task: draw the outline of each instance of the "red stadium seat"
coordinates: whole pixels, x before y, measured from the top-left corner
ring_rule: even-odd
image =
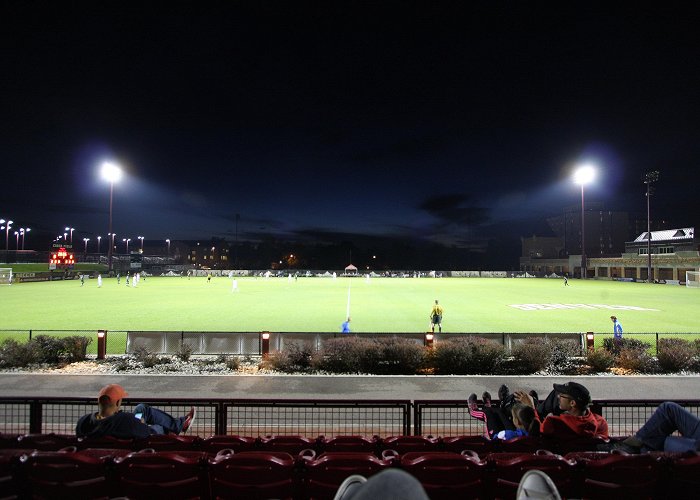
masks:
[[[16,498],[20,496],[22,486],[27,481],[23,481],[19,473],[20,459],[21,455],[28,455],[37,450],[30,449],[16,449],[0,449],[0,498]]]
[[[476,452],[478,455],[483,456],[495,451],[496,442],[489,439],[482,435],[476,436],[468,436],[446,437],[442,439],[444,450],[459,453],[465,450],[470,450]]]
[[[18,446],[18,439],[20,435],[16,434],[4,434],[0,433],[0,449],[17,448]]]
[[[671,480],[668,483],[669,488],[665,491],[669,498],[681,498],[694,491],[700,491],[700,454],[694,453],[695,454],[676,457],[670,461],[670,476]]]
[[[487,458],[488,466],[492,471],[493,476],[490,481],[493,496],[499,498],[514,498],[520,481],[525,472],[532,469],[536,469],[546,473],[556,484],[562,497],[570,497],[575,485],[575,463],[561,456],[543,450],[532,454],[524,453],[492,453]]]
[[[57,451],[63,448],[71,446],[78,446],[79,442],[78,438],[74,435],[64,435],[51,433],[49,434],[31,434],[23,435],[18,438],[18,443],[17,447],[22,448],[31,448],[42,451]]]
[[[408,452],[401,457],[400,467],[420,481],[430,499],[435,500],[441,499],[450,500],[457,498],[481,498],[485,497],[486,473],[486,462],[481,460],[474,452],[457,453],[456,452]]]
[[[421,452],[428,451],[439,451],[439,440],[430,436],[426,437],[422,436],[393,436],[385,439],[381,442],[381,449],[384,450],[390,449],[396,451],[400,454],[417,451]]]
[[[218,435],[205,439],[201,444],[201,449],[206,452],[213,455],[224,449],[229,449],[236,453],[239,453],[243,451],[252,451],[255,449],[257,440],[255,438],[249,437],[225,435]]]
[[[324,452],[375,452],[378,447],[378,438],[369,439],[362,436],[337,436],[327,440],[325,438],[321,437],[318,442],[319,449]]]
[[[78,438],[77,446],[79,450],[91,448],[103,448],[133,450],[133,445],[134,441],[131,439],[120,439],[108,436],[98,437],[100,438],[86,437]]]
[[[222,454],[209,460],[209,472],[211,496],[216,499],[242,498],[249,499],[265,499],[272,498],[285,499],[296,498],[299,488],[300,481],[296,469],[296,460],[289,453],[283,452],[249,451],[236,454]]]
[[[135,452],[143,449],[152,449],[156,451],[194,451],[200,449],[202,439],[196,436],[183,436],[172,434],[164,435],[152,435],[146,438],[133,440],[132,448]]]
[[[505,453],[534,453],[538,450],[543,449],[543,442],[538,438],[527,436],[520,436],[508,440],[504,440],[499,443],[498,442],[499,450]]]
[[[28,489],[28,497],[37,499],[48,498],[68,498],[72,499],[93,498],[107,498],[111,496],[111,490],[107,475],[106,459],[88,456],[78,452],[54,451],[38,451],[28,455],[23,455],[20,460],[22,477]]]
[[[143,450],[115,459],[117,480],[118,495],[133,498],[169,498],[174,499],[207,498],[209,493],[206,471],[206,455],[202,452],[159,452]]]
[[[621,498],[633,498],[637,499],[654,498],[659,496],[664,470],[664,466],[660,459],[649,454],[637,455],[630,455],[614,453],[605,458],[587,460],[583,458],[577,459],[583,466],[583,496],[595,498],[613,498],[617,500]]]
[[[300,436],[289,435],[291,436],[267,436],[258,440],[258,448],[263,451],[280,452],[285,452],[292,455],[296,455],[305,449],[316,449],[316,444],[315,440]]]
[[[350,475],[357,474],[367,477],[371,476],[389,467],[390,463],[380,459],[370,452],[326,452],[304,463],[304,498],[315,499],[332,499],[341,483]]]

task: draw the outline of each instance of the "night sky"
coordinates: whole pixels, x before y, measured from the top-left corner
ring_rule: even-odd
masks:
[[[3,2],[0,12],[2,53],[0,161],[3,185],[0,195],[0,216],[34,231],[59,234],[66,225],[76,227],[75,239],[107,234],[109,185],[98,176],[102,160],[119,161],[129,174],[114,190],[114,229],[118,238],[234,238],[236,214],[240,214],[239,239],[267,237],[316,242],[372,236],[469,247],[494,237],[520,238],[542,230],[544,217],[560,214],[564,206],[580,204],[580,189],[571,182],[572,165],[586,160],[599,164],[597,181],[586,188],[586,200],[603,202],[606,208],[646,213],[642,173],[653,169],[661,172],[651,207],[656,216],[673,219],[672,227],[695,226],[700,208],[698,164],[700,153],[700,61],[698,12],[660,4],[658,9],[607,2],[596,8],[587,3],[493,2],[279,2],[257,1],[218,4],[169,2]]]

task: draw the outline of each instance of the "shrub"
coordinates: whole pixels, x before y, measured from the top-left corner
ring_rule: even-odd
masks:
[[[37,344],[33,342],[20,343],[12,339],[7,339],[0,344],[0,367],[12,368],[17,367],[25,367],[31,364],[36,363],[39,358],[39,354]]]
[[[618,356],[623,349],[636,350],[647,350],[651,347],[649,343],[633,338],[624,338],[616,341],[614,338],[606,338],[603,342],[603,348],[611,353],[615,356]]]
[[[150,351],[146,346],[140,346],[134,349],[134,357],[136,361],[142,363],[145,368],[151,368],[155,366],[160,363],[160,360],[156,354]]]
[[[229,370],[234,371],[238,370],[240,366],[240,361],[238,357],[234,356],[229,356],[225,354],[221,354],[216,358],[216,362],[219,363],[224,364]]]
[[[694,346],[688,341],[678,338],[667,338],[659,340],[658,344],[657,357],[660,369],[664,372],[678,372],[690,368],[692,364],[695,353]]]
[[[60,360],[63,349],[63,344],[62,339],[46,335],[40,335],[33,338],[30,342],[34,342],[37,348],[38,358],[36,362],[52,364],[57,364]]]
[[[581,349],[579,343],[570,339],[558,340],[560,339],[546,338],[551,345],[551,352],[548,365],[546,369],[550,374],[568,374],[575,373],[579,367],[580,363]]]
[[[641,373],[653,373],[656,369],[656,363],[654,359],[645,349],[641,350],[636,347],[628,348],[623,347],[620,351],[619,355],[615,358],[615,363],[617,367]]]
[[[498,371],[504,362],[506,355],[504,346],[497,342],[478,337],[468,337],[437,343],[431,358],[436,374],[454,374],[459,375],[493,373]]]
[[[396,375],[400,374],[409,375],[415,374],[423,365],[424,357],[424,347],[408,339],[394,337],[373,340],[368,347],[370,348],[369,354],[376,352],[375,356],[369,355],[362,358],[363,372],[381,374],[387,375],[391,374]]]
[[[87,348],[93,341],[92,337],[80,336],[70,336],[62,339],[62,351],[66,361],[70,363],[85,360],[87,356]]]
[[[517,373],[528,374],[544,371],[550,366],[550,362],[554,348],[552,343],[547,338],[541,337],[529,337],[512,347],[511,352],[513,359],[513,366]]]
[[[283,351],[272,351],[267,358],[263,361],[262,366],[268,368],[288,373],[292,373],[299,372],[303,373],[311,371],[311,360],[313,352],[312,348],[309,344],[301,343],[301,344],[292,342],[286,345]]]
[[[191,357],[194,349],[193,349],[192,345],[183,341],[180,341],[177,351],[175,352],[175,356],[183,362],[187,362]]]
[[[588,351],[586,357],[586,362],[593,373],[597,373],[606,372],[615,365],[615,357],[610,352],[604,349],[599,349],[594,351]]]
[[[332,373],[361,373],[364,366],[363,359],[370,346],[370,342],[355,336],[347,336],[338,338],[330,339],[324,342],[320,350],[312,357],[312,365],[315,369]]]

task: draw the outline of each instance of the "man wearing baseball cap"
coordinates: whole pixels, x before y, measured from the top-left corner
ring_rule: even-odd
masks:
[[[166,434],[170,433],[179,434],[188,430],[195,418],[195,410],[193,406],[186,416],[175,418],[162,411],[144,404],[140,404],[135,407],[133,413],[121,410],[122,400],[129,395],[119,384],[109,384],[101,389],[98,395],[98,412],[85,415],[78,420],[76,427],[76,436],[81,437],[100,437],[109,436],[122,439],[144,438],[154,434]]]
[[[581,384],[574,382],[568,382],[564,384],[553,384],[554,391],[558,397],[561,414],[557,415],[551,414],[545,417],[541,424],[541,434],[557,437],[576,437],[574,436],[608,438],[608,424],[602,416],[595,414],[588,408],[591,402],[590,394],[587,388]],[[516,391],[515,396],[517,400],[535,408],[533,397],[524,391]]]

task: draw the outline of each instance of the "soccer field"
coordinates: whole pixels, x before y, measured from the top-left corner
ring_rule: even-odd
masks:
[[[232,281],[225,277],[213,277],[210,284],[204,277],[149,277],[134,288],[107,278],[99,289],[95,279],[89,279],[82,288],[79,281],[24,283],[0,287],[0,329],[144,330],[229,331],[337,332],[349,306],[352,332],[424,332],[428,329],[430,309],[436,298],[444,308],[443,332],[612,332],[609,315],[615,314],[624,326],[625,334],[651,332],[667,333],[682,332],[700,333],[700,321],[697,311],[700,300],[700,290],[686,287],[623,282],[570,280],[571,286],[565,287],[561,279],[431,278],[373,278],[368,282],[363,278],[300,278],[293,282],[285,278],[238,278],[238,292],[232,292]]]

